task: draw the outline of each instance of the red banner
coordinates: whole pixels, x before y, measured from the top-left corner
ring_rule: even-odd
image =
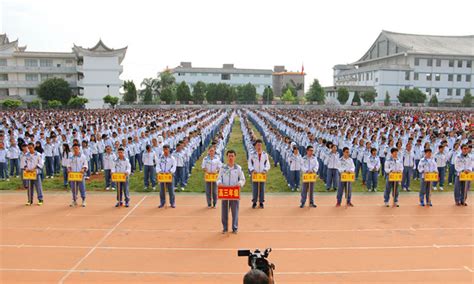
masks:
[[[218,199],[227,200],[240,200],[240,186],[227,186],[219,185],[218,188]]]

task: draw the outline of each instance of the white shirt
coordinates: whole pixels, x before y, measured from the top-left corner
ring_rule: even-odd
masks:
[[[249,171],[253,172],[254,171],[258,173],[267,172],[268,172],[270,168],[270,164],[267,153],[263,152],[260,155],[260,159],[258,153],[251,155],[248,161],[248,167]]]

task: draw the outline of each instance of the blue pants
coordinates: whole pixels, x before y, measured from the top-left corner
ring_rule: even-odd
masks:
[[[385,162],[386,158],[384,157],[380,157],[381,168],[381,172],[384,173],[385,171]]]
[[[237,200],[222,200],[221,219],[224,231],[228,231],[228,220],[229,206],[232,216],[232,230],[237,232],[238,228],[238,221],[239,205],[239,201]]]
[[[314,204],[314,187],[315,183],[314,182],[311,182],[307,183],[303,183],[302,186],[301,199],[301,203],[303,206],[306,202],[307,196],[309,190],[309,204]]]
[[[62,166],[63,172],[63,185],[66,186],[68,185],[68,174],[67,167],[63,166]]]
[[[369,190],[372,189],[377,189],[378,181],[378,172],[376,171],[368,171],[367,176],[368,174],[367,183],[367,187]]]
[[[103,153],[99,153],[98,156],[99,154],[99,161],[98,159],[99,163],[99,168],[102,170],[104,170],[103,155]]]
[[[186,186],[184,174],[184,167],[176,167],[175,178],[175,187],[182,186],[180,187],[184,187]]]
[[[55,175],[54,174],[54,163],[52,155],[51,157],[46,156],[45,158],[45,162],[46,174],[47,177]]]
[[[328,190],[331,188],[336,189],[338,186],[338,170],[336,169],[328,169],[327,172],[327,178],[326,189]]]
[[[415,160],[416,170],[414,170],[413,177],[416,178],[421,178],[421,176],[418,170],[418,167],[420,160]]]
[[[10,164],[10,176],[19,176],[20,174],[20,166],[19,159],[11,159],[9,160]]]
[[[92,169],[91,167],[91,172],[95,173],[99,172],[99,155],[97,154],[92,154],[91,165]]]
[[[144,186],[147,187],[149,186],[150,180],[153,188],[154,187],[156,186],[156,170],[154,166],[145,165],[144,168]]]
[[[444,187],[445,178],[446,168],[447,167],[438,167],[439,179],[439,185],[440,187]],[[435,188],[438,184],[438,182],[433,182],[433,186],[435,186]]]
[[[59,174],[61,169],[61,160],[60,155],[59,157],[58,155],[53,157],[54,171],[55,174]]]
[[[27,182],[27,186],[28,202],[33,204],[34,190],[36,187],[37,196],[39,201],[43,200],[43,197],[42,184],[41,180],[38,176],[36,180],[29,180],[25,182]]]
[[[91,175],[91,167],[92,165],[91,160],[86,161],[88,162],[88,166],[87,175],[85,176],[90,177]]]
[[[298,189],[300,184],[300,171],[290,171],[289,174],[290,185],[291,189]]]
[[[449,171],[448,178],[448,183],[454,183],[455,181],[455,169],[454,164],[448,164]]]
[[[367,178],[367,172],[368,170],[367,163],[363,162],[362,165],[362,180],[365,185]]]
[[[398,199],[400,188],[401,187],[399,182],[393,182],[389,182],[388,175],[386,177],[386,188],[384,194],[384,202],[389,202],[390,198],[390,194],[391,192],[393,196],[394,194],[394,202],[397,203],[398,203]],[[395,183],[397,184],[396,187],[396,191],[393,190],[395,190],[394,185]]]
[[[359,172],[361,168],[362,163],[358,160],[356,158],[355,167],[355,179],[358,179],[359,173]]]
[[[139,154],[135,154],[135,159],[138,163],[139,169],[141,172],[143,168],[142,153],[140,152]]]
[[[134,173],[136,168],[135,157],[135,155],[131,155],[130,157],[129,155],[129,161],[131,165],[131,172]]]
[[[167,192],[168,190],[170,201],[170,205],[174,206],[175,204],[175,194],[174,190],[173,183],[160,183],[160,206],[164,206],[166,202],[165,188]]]
[[[404,166],[402,176],[402,188],[408,189],[410,186],[410,181],[413,174],[413,167],[410,167]]]
[[[115,188],[116,186],[116,185],[111,179],[111,174],[112,176],[111,170],[107,169],[105,170],[104,171],[105,183],[105,187],[108,188],[113,187],[111,188]]]
[[[421,187],[419,195],[420,199],[420,203],[423,203],[425,199],[426,201],[426,202],[428,205],[431,201],[430,195],[431,195],[432,186],[432,182],[425,182],[423,177],[421,180]]]
[[[129,181],[127,176],[127,180],[125,182],[121,182],[117,183],[117,200],[118,202],[122,202],[124,196],[124,198],[126,203],[129,203],[130,199],[129,188]]]
[[[217,202],[217,183],[215,182],[205,182],[206,186],[205,190],[206,194],[207,205],[210,206],[212,201],[212,205],[215,206]]]
[[[85,182],[83,179],[82,182],[70,182],[70,184],[72,195],[72,200],[76,202],[77,198],[78,190],[80,191],[80,194],[83,201],[84,201],[86,197]]]
[[[257,203],[257,198],[259,202],[260,203],[264,203],[265,191],[265,182],[252,182],[252,201],[253,203]]]
[[[352,190],[352,183],[350,182],[340,182],[338,187],[337,194],[337,203],[341,203],[342,199],[343,192],[346,191],[348,192],[345,192],[346,196],[345,195],[348,204],[349,203],[351,202]]]
[[[459,177],[458,174],[455,178],[454,196],[456,204],[457,203],[461,203],[465,202],[467,198],[467,194],[470,189],[471,183],[470,181],[461,181],[460,182]]]
[[[8,171],[7,163],[6,162],[2,162],[1,164],[0,162],[0,178],[2,179],[9,178]]]

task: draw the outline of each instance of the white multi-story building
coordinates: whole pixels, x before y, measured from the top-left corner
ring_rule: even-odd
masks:
[[[235,68],[233,64],[224,64],[222,68],[206,68],[192,67],[191,62],[181,62],[180,66],[170,70],[174,76],[177,83],[186,82],[191,87],[198,82],[201,81],[207,84],[210,83],[225,83],[233,86],[244,85],[250,83],[255,86],[257,93],[262,94],[265,88],[272,86],[272,75],[273,71],[270,69],[247,69]]]
[[[104,104],[102,98],[108,94],[119,97],[119,90],[122,86],[122,82],[119,77],[123,70],[121,63],[126,53],[127,47],[115,50],[106,46],[101,40],[92,48],[85,48],[74,45],[71,52],[42,52],[26,51],[26,46],[18,46],[18,40],[10,42],[6,34],[0,34],[0,98],[12,97],[19,98],[27,102],[36,99],[36,89],[42,81],[54,77],[62,78],[68,82],[73,93],[87,98],[89,102],[85,107],[90,108],[101,108]]]
[[[337,88],[346,87],[350,92],[349,104],[355,91],[374,90],[377,94],[376,101],[384,101],[386,92],[390,95],[391,101],[396,102],[400,89],[417,88],[426,93],[428,100],[435,94],[440,102],[460,102],[467,91],[474,95],[474,71],[473,67],[474,55],[474,36],[442,36],[403,34],[386,31],[382,31],[376,40],[362,58],[351,64],[334,66],[334,87],[326,87],[328,101],[334,100],[337,96]]]

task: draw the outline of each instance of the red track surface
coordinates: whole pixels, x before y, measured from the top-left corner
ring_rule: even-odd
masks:
[[[24,207],[26,193],[0,193],[1,222],[0,243],[0,278],[2,283],[37,282],[55,282],[76,283],[97,282],[216,283],[239,283],[248,269],[246,258],[237,257],[237,249],[274,248],[269,258],[276,266],[275,277],[278,283],[311,282],[352,282],[373,283],[402,282],[473,283],[474,269],[473,207],[455,207],[451,193],[433,195],[433,208],[418,207],[416,194],[400,194],[400,208],[381,207],[382,195],[353,195],[354,208],[334,208],[335,196],[316,196],[318,209],[298,208],[299,195],[267,195],[266,209],[250,209],[250,196],[244,195],[240,206],[239,235],[221,235],[220,210],[205,209],[205,196],[177,194],[177,208],[157,209],[158,198],[156,194],[141,195],[132,193],[132,204],[130,208],[113,208],[115,194],[88,194],[88,208],[69,208],[69,194],[46,192],[44,206]]]

